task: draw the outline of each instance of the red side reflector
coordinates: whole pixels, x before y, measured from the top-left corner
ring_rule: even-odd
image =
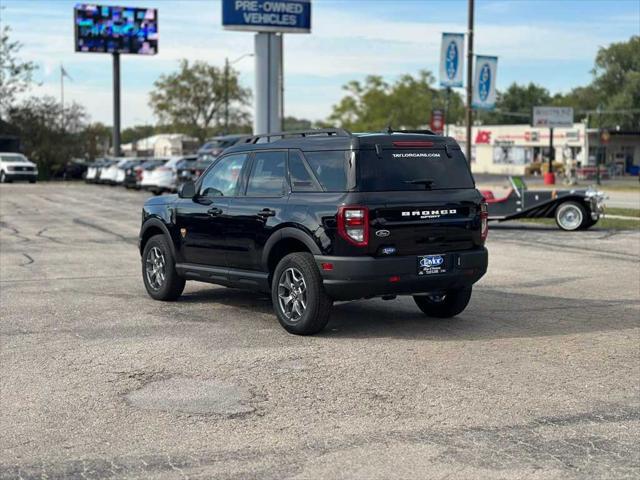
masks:
[[[321,266],[322,270],[327,271],[332,271],[334,267],[332,263],[322,263]]]
[[[392,283],[396,283],[400,281],[400,277],[398,276],[393,276],[389,277],[389,282]]]
[[[433,142],[427,141],[394,141],[393,144],[394,147],[403,148],[416,148],[431,147],[434,145]]]

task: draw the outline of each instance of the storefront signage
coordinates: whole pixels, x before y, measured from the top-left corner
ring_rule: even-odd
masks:
[[[569,127],[573,126],[573,107],[533,107],[533,118],[532,125],[535,127],[546,127],[550,128],[559,127]]]

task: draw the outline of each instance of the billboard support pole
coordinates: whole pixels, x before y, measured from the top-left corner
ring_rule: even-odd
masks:
[[[113,128],[113,148],[114,156],[116,157],[120,156],[120,81],[120,57],[119,53],[113,53]]]
[[[466,139],[465,152],[468,162],[471,163],[471,148],[472,128],[473,112],[472,108],[473,78],[472,64],[473,58],[474,21],[474,0],[468,0],[468,35],[467,64],[467,73],[466,98],[467,102],[466,109]]]
[[[279,80],[282,60],[281,53],[282,36],[271,32],[260,32],[255,34],[255,68],[256,74],[255,101],[254,134],[274,132],[281,129],[281,85]]]

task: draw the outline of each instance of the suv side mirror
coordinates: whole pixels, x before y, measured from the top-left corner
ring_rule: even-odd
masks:
[[[196,193],[195,184],[194,182],[185,182],[180,188],[178,194],[180,198],[192,198],[194,197]]]

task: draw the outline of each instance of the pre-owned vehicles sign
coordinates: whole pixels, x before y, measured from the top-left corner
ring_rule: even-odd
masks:
[[[222,21],[224,29],[237,30],[271,32],[305,33],[309,33],[311,29],[311,5],[310,0],[222,0]]]

